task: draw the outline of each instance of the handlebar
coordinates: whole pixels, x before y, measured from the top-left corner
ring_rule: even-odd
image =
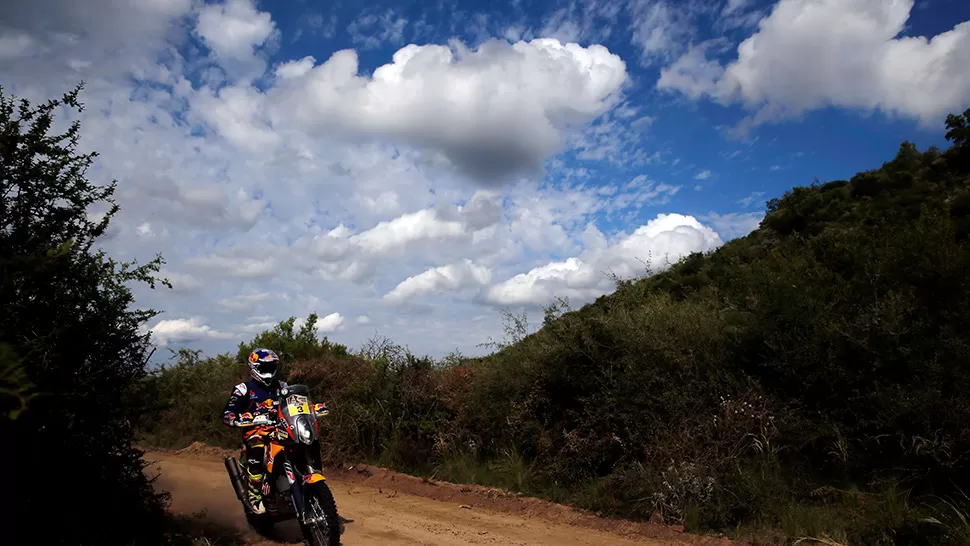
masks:
[[[263,413],[257,415],[251,419],[239,419],[236,426],[244,428],[259,426],[274,426],[279,424],[280,420],[275,413]],[[315,403],[312,408],[316,418],[319,419],[330,414],[329,408],[324,403]]]

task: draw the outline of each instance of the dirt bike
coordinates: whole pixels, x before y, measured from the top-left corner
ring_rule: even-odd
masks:
[[[263,501],[265,512],[256,514],[249,502],[247,485],[236,457],[226,456],[225,462],[234,490],[244,509],[248,524],[260,534],[269,535],[277,522],[292,519],[298,520],[305,546],[339,546],[343,526],[332,494],[321,471],[322,467],[320,452],[318,419],[330,413],[323,404],[310,404],[308,388],[304,385],[286,385],[281,388],[279,397],[274,403],[275,412],[269,416],[257,416],[253,424],[271,426],[272,430],[266,437],[264,464]]]

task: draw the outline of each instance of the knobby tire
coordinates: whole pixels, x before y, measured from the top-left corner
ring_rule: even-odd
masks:
[[[317,500],[325,518],[327,527],[327,534],[328,542],[324,543],[320,543],[316,541],[311,529],[307,526],[303,526],[304,541],[307,546],[340,546],[341,531],[341,524],[337,510],[336,504],[329,486],[323,480],[312,484],[308,484],[304,490],[307,494],[307,502],[311,502],[311,497]]]

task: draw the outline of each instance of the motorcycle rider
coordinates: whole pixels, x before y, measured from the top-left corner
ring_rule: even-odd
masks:
[[[260,514],[265,512],[262,489],[266,436],[275,429],[277,407],[273,406],[278,400],[281,388],[286,386],[285,382],[277,378],[279,358],[273,350],[264,348],[256,348],[250,353],[248,362],[251,378],[235,386],[224,409],[223,420],[230,427],[249,428],[243,432],[243,445],[240,458],[244,463],[249,485],[249,504],[255,513]],[[327,411],[326,404],[316,403],[313,409],[319,413]]]

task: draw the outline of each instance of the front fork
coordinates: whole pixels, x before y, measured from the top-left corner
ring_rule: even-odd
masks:
[[[322,514],[316,515],[312,518],[307,518],[307,508],[305,504],[305,498],[303,494],[302,488],[305,484],[304,476],[299,477],[301,484],[297,485],[297,477],[291,462],[288,458],[284,463],[285,474],[289,483],[292,501],[298,517],[303,524],[307,524],[316,523],[318,519],[323,518]]]
[[[284,464],[286,475],[290,485],[290,490],[295,509],[300,521],[305,524],[315,523],[319,517],[307,518],[307,509],[302,489],[304,485],[302,475],[300,480],[301,484],[297,486],[297,480],[291,463],[288,459]]]
[[[305,507],[301,487],[297,485],[297,481],[293,466],[289,459],[284,460],[284,466],[285,474],[290,486],[291,497],[293,502],[294,507],[300,520],[305,521]]]

